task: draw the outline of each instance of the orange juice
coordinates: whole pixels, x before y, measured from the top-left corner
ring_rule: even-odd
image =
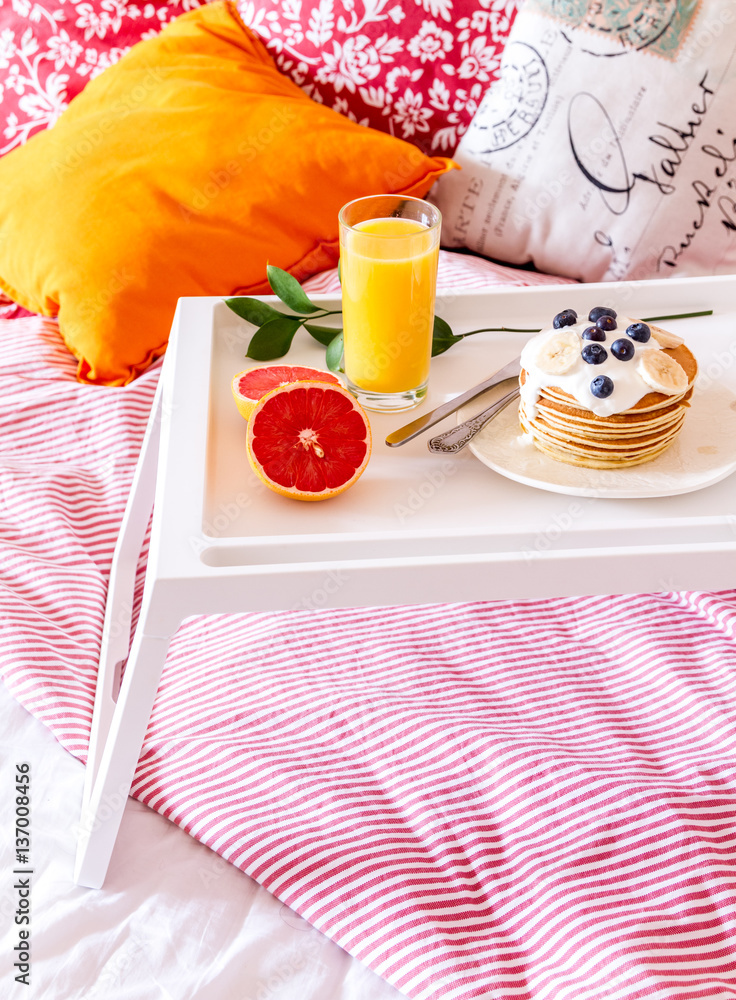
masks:
[[[430,364],[439,241],[439,227],[429,228],[421,222],[410,218],[382,217],[360,222],[341,232],[341,267],[343,311],[345,373],[350,383],[364,391],[378,393],[399,393],[426,386]]]

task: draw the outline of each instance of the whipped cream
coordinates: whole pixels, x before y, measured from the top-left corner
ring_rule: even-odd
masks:
[[[521,351],[521,364],[526,374],[526,380],[520,391],[529,419],[536,417],[536,403],[543,387],[556,387],[572,396],[581,406],[598,416],[605,417],[628,410],[647,394],[653,391],[637,371],[639,361],[643,353],[663,350],[653,336],[645,343],[636,342],[626,335],[627,326],[640,321],[619,314],[616,319],[617,329],[605,333],[605,341],[584,340],[581,335],[586,328],[596,325],[585,317],[573,325],[558,329],[550,328],[530,339]],[[599,364],[591,364],[584,361],[581,353],[570,370],[562,374],[548,374],[538,367],[536,361],[539,351],[563,332],[574,332],[580,340],[580,352],[589,344],[600,344],[607,352],[607,359]],[[614,383],[613,393],[605,398],[597,398],[590,390],[592,379],[603,375],[608,376]],[[629,341],[635,349],[633,357],[626,361],[619,360],[611,352],[611,345],[618,339]]]

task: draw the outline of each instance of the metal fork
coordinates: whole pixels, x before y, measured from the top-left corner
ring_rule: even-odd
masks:
[[[486,425],[519,395],[518,384],[507,394],[476,415],[461,423],[455,427],[431,438],[428,443],[429,450],[434,453],[447,454],[455,454],[462,450]]]

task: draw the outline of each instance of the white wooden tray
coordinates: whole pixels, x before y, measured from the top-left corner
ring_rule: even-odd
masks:
[[[564,496],[515,482],[482,465],[468,449],[455,459],[433,456],[426,448],[427,435],[393,450],[384,445],[386,433],[481,380],[518,354],[526,335],[494,333],[475,335],[433,361],[428,398],[419,409],[391,416],[370,414],[375,446],[368,469],[356,486],[337,498],[317,504],[289,500],[271,493],[252,475],[245,453],[245,424],[231,400],[232,375],[252,364],[244,356],[253,329],[216,298],[181,299],[166,362],[162,443],[156,501],[159,541],[152,555],[164,577],[200,578],[204,584],[201,611],[372,605],[692,589],[725,589],[736,585],[736,479],[732,476],[698,491],[669,497],[617,499]],[[703,390],[711,383],[727,393],[736,393],[736,277],[508,290],[440,297],[436,310],[457,333],[485,326],[545,327],[559,309],[611,305],[628,315],[643,317],[712,308],[715,316],[664,324],[683,336],[699,360]],[[324,368],[324,349],[301,331],[286,361]],[[455,422],[452,416],[431,433]]]

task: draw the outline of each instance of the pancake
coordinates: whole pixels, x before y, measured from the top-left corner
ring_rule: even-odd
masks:
[[[615,315],[613,310],[605,309],[603,329],[598,328],[593,310],[587,320],[578,321],[571,309],[557,315],[568,320],[531,339],[522,352],[520,419],[522,431],[531,437],[537,449],[554,460],[580,467],[603,469],[627,468],[654,460],[675,441],[683,425],[697,374],[697,361],[680,338],[658,327]]]

